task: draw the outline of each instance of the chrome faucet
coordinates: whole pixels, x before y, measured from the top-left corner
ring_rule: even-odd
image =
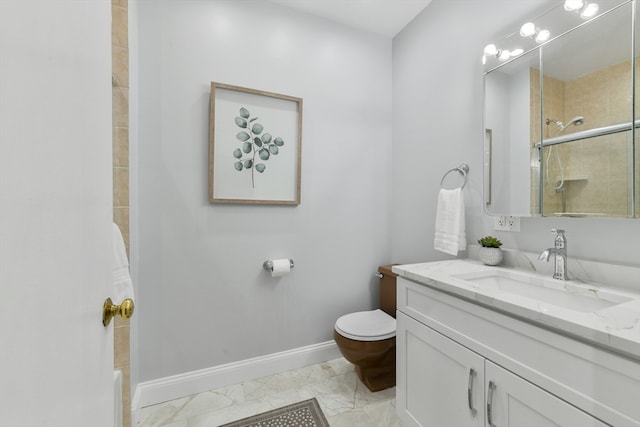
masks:
[[[549,256],[553,255],[555,263],[553,278],[568,281],[567,270],[567,251],[566,247],[567,243],[564,230],[558,229],[552,229],[551,231],[556,234],[554,241],[555,247],[544,250],[539,256],[538,260],[549,261]]]

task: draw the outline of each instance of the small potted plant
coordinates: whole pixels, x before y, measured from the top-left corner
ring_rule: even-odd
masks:
[[[479,253],[479,258],[484,264],[493,266],[497,265],[501,262],[503,258],[503,254],[500,248],[502,244],[500,240],[495,237],[491,236],[487,236],[478,240],[478,242],[481,246]]]

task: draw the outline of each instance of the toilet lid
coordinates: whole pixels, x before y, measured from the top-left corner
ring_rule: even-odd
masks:
[[[396,319],[379,309],[376,310],[357,312],[341,316],[336,322],[335,327],[336,331],[341,335],[347,338],[359,341],[377,341],[395,337],[396,327]]]

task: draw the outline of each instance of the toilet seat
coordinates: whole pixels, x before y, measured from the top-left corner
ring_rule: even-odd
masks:
[[[369,311],[365,311],[352,313],[341,316],[336,322],[335,329],[343,337],[358,341],[378,341],[395,337],[396,333],[396,319],[379,309]]]

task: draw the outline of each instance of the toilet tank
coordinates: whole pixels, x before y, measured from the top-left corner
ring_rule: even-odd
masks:
[[[391,271],[391,267],[399,264],[393,264],[389,265],[379,266],[378,270],[380,279],[380,308],[385,312],[395,318],[396,316],[396,309],[397,305],[396,300],[396,294],[397,282],[396,284],[397,275]]]

